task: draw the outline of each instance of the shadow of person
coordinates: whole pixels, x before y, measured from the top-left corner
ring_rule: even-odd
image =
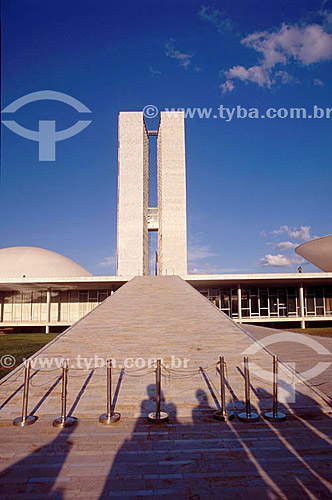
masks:
[[[141,411],[140,418],[148,416],[150,412],[156,412],[156,384],[151,384],[147,386],[147,392],[148,398],[142,401],[141,406]],[[172,403],[167,403],[165,399],[163,391],[161,389],[160,395],[161,407],[161,411],[168,413],[168,417],[174,424],[177,420],[177,415],[176,406]]]
[[[99,500],[107,499],[113,496],[120,498],[128,495],[132,498],[158,498],[162,494],[164,498],[188,498],[187,493],[183,493],[184,484],[182,473],[181,450],[182,443],[180,439],[182,426],[177,420],[177,410],[176,405],[166,400],[163,391],[161,391],[161,411],[167,412],[169,417],[166,422],[154,423],[148,420],[149,413],[156,411],[156,384],[151,384],[147,386],[147,398],[142,401],[140,407],[140,415],[136,420],[131,433],[130,439],[126,439],[118,450],[108,474]]]
[[[239,422],[219,422],[213,419],[214,408],[210,407],[208,392],[201,389],[196,389],[197,406],[190,412],[193,423],[184,423],[177,421],[177,409],[175,405],[166,401],[162,395],[161,410],[170,413],[169,422],[158,424],[150,423],[147,418],[148,414],[155,410],[155,385],[149,385],[147,389],[147,398],[142,401],[140,415],[132,425],[122,420],[123,428],[133,427],[130,436],[117,449],[116,455],[107,475],[99,500],[105,500],[109,498],[160,498],[182,500],[229,498],[286,498],[274,494],[268,479],[260,474],[261,469],[257,461],[253,461],[250,449],[252,439],[255,443],[260,439],[248,432],[248,426]],[[247,497],[247,490],[250,486],[259,492]],[[186,409],[184,404],[181,410]]]
[[[193,409],[192,414],[192,419],[194,424],[196,424],[205,421],[211,421],[213,418],[213,413],[216,409],[220,409],[220,405],[218,403],[218,408],[214,408],[209,405],[207,393],[201,389],[196,390],[196,398],[199,404]]]
[[[38,448],[28,455],[0,472],[0,497],[8,495],[13,498],[22,493],[34,495],[43,495],[44,498],[55,498],[60,500],[65,497],[62,488],[57,487],[53,488],[55,484],[73,444],[69,437],[77,427],[77,423],[70,427],[62,429],[52,441],[45,445]]]

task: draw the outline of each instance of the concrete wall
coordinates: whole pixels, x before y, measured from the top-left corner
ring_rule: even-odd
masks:
[[[157,139],[158,171],[158,196],[159,218],[158,247],[158,275],[171,275],[176,274],[183,275],[187,274],[187,233],[186,210],[186,181],[185,156],[184,112],[167,113],[161,111],[161,115]]]
[[[148,156],[149,151],[148,142],[148,136],[142,112],[120,112],[119,117],[118,186],[118,212],[117,235],[117,275],[124,276],[148,274],[148,231],[147,227],[149,163]]]

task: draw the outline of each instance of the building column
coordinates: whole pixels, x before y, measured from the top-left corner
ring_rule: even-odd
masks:
[[[4,293],[2,292],[0,292],[0,322],[3,322],[4,310]]]
[[[50,328],[49,323],[51,319],[51,290],[49,289],[47,289],[47,324],[45,328],[45,332],[47,335],[50,331]]]
[[[239,283],[237,288],[238,306],[238,317],[240,321],[241,323],[242,321],[242,293],[241,286]]]
[[[304,295],[303,284],[300,284],[299,287],[299,291],[300,309],[301,323],[301,328],[304,329],[305,329],[305,318],[304,320],[305,314],[304,299]]]

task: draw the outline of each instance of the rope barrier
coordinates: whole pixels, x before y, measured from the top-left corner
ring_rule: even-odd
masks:
[[[258,415],[251,410],[250,399],[250,377],[261,382],[266,378],[249,374],[249,357],[244,357],[245,403],[240,402],[230,387],[228,365],[223,355],[219,360],[208,365],[187,369],[170,367],[159,358],[156,362],[140,368],[118,368],[112,366],[112,358],[107,359],[107,365],[90,368],[83,368],[75,367],[71,369],[70,377],[82,378],[90,374],[99,377],[107,377],[107,409],[105,423],[111,415],[110,408],[112,389],[111,382],[113,373],[133,378],[142,378],[156,373],[157,400],[159,391],[159,405],[154,413],[155,418],[160,410],[160,398],[161,382],[163,378],[170,383],[190,380],[197,376],[201,376],[209,386],[211,393],[219,396],[221,410],[215,412],[215,417],[219,420],[229,420],[233,413],[226,410],[226,390],[228,387],[230,395],[229,399],[232,409],[242,411],[237,417],[244,422],[253,422],[258,420]],[[69,362],[69,358],[63,360],[62,368],[40,369],[32,368],[30,359],[21,366],[13,378],[9,378],[3,385],[13,383],[20,377],[23,370],[25,370],[22,416],[15,420],[17,425],[28,425],[30,417],[27,417],[28,393],[29,385],[36,388],[50,386],[59,377],[59,373],[45,381],[38,378],[30,382],[30,371],[34,371],[34,375],[58,372],[62,369],[61,417],[54,421],[53,425],[61,427],[71,425],[76,419],[66,416],[66,406]],[[277,397],[278,387],[278,358],[273,355],[273,371],[272,375],[273,385],[273,410],[264,414],[267,419],[273,421],[282,421],[287,417],[277,410],[278,401]],[[310,387],[319,387],[332,382],[332,378],[316,384],[311,383],[305,379],[298,379],[297,382]],[[219,375],[220,384],[215,384],[215,377]],[[211,370],[216,370],[215,375],[211,374]],[[297,375],[293,373],[293,381]]]
[[[307,382],[310,386],[314,387],[318,387],[326,384],[332,382],[332,379],[329,379],[329,380],[316,384],[310,383],[309,381]],[[305,383],[303,382],[302,382],[303,384]]]
[[[56,376],[49,380],[40,384],[37,384],[33,381],[30,382],[30,383],[32,387],[43,387],[47,385],[52,383],[54,381],[60,377],[60,375],[56,375]]]
[[[22,366],[18,371],[16,374],[15,378],[13,380],[11,377],[7,380],[1,384],[2,387],[6,385],[14,382],[20,378],[22,370],[24,369],[24,366]]]
[[[31,368],[33,372],[38,373],[49,373],[60,370],[62,369],[59,367],[57,367],[53,369],[39,369]]]
[[[162,364],[162,367],[169,371],[172,371],[182,373],[187,373],[185,374],[197,372],[199,370],[203,370],[207,371],[211,369],[216,367],[219,364],[217,363],[213,363],[202,368],[201,366],[195,369],[191,370],[185,369],[172,368],[165,366],[167,365]]]
[[[139,378],[144,377],[152,373],[154,373],[155,370],[152,370],[144,374],[140,375],[135,374],[131,374],[125,371],[123,372],[125,376],[127,376],[135,378]]]

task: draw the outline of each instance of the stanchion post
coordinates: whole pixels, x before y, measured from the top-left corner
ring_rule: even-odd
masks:
[[[281,422],[286,420],[286,415],[283,413],[278,411],[278,358],[275,354],[273,357],[273,410],[265,413],[264,416],[266,419],[270,421]]]
[[[164,422],[168,420],[168,414],[165,412],[161,411],[161,360],[159,359],[157,360],[156,377],[156,410],[155,412],[151,412],[148,416],[148,420],[155,423],[159,423]]]
[[[220,385],[220,410],[215,411],[213,415],[215,419],[223,421],[232,420],[234,417],[234,413],[226,411],[226,401],[225,378],[225,363],[224,356],[219,357],[219,363]]]
[[[109,425],[117,423],[121,417],[120,413],[116,412],[112,412],[112,360],[110,357],[107,361],[107,390],[107,412],[99,416],[99,422],[105,425]]]
[[[62,383],[61,406],[61,416],[53,421],[53,427],[70,427],[78,420],[74,417],[66,416],[67,395],[68,373],[68,364],[67,360],[64,360],[62,368]]]
[[[244,357],[244,367],[245,389],[245,412],[240,413],[238,416],[239,420],[243,422],[256,422],[260,419],[257,413],[251,411],[250,398],[250,378],[249,365],[249,361],[248,357]]]
[[[30,372],[31,368],[31,364],[30,360],[25,362],[24,381],[23,399],[22,406],[22,416],[18,417],[13,420],[13,425],[22,427],[31,425],[37,421],[38,417],[34,415],[27,415],[28,411],[28,404],[29,386]]]

